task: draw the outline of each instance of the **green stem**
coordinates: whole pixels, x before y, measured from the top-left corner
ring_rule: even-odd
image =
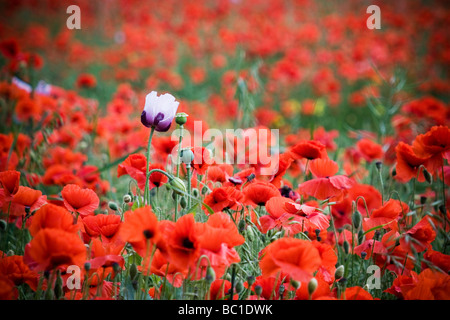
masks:
[[[146,173],[147,171],[146,177],[146,181],[144,193],[144,204],[148,204],[147,205],[150,203],[149,188],[149,181],[150,175],[149,166],[150,162],[151,144],[152,138],[156,127],[152,126],[148,142],[147,150],[147,154]]]
[[[190,165],[186,165],[187,169],[187,176],[188,192],[189,196],[187,200],[187,208],[190,209],[191,207],[191,169]]]

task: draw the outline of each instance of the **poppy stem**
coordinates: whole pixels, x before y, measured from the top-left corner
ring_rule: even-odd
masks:
[[[177,179],[179,177],[180,165],[180,159],[182,142],[183,136],[182,131],[183,133],[183,125],[180,125],[180,133],[181,131],[179,138],[178,150],[177,152],[176,175]],[[177,219],[178,211],[179,194],[175,194],[175,212],[174,221],[178,220]]]
[[[189,196],[187,200],[187,205],[188,211],[191,207],[191,172],[192,174],[190,164],[186,164],[187,174],[187,184],[188,192]]]
[[[151,129],[149,138],[148,142],[147,151],[146,173],[146,180],[144,194],[144,204],[147,204],[147,206],[150,202],[149,183],[150,174],[149,167],[150,162],[151,144],[153,135],[155,130],[155,126],[152,126]]]

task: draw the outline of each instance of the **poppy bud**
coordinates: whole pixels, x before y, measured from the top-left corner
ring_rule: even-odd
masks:
[[[358,232],[358,243],[363,243],[364,241],[363,242],[364,238],[364,232],[361,228]]]
[[[316,238],[317,236],[318,238],[320,234],[320,230],[318,229],[313,230],[315,231]]]
[[[290,283],[296,290],[300,288],[301,286],[301,282],[294,280],[291,278],[290,281]]]
[[[316,291],[318,285],[318,281],[314,278],[313,278],[309,281],[308,286],[308,292],[310,296]]]
[[[215,272],[213,268],[209,266],[207,269],[206,276],[205,275],[205,280],[209,283],[215,282],[214,281],[216,277],[216,276]]]
[[[357,210],[353,213],[352,218],[352,222],[355,229],[359,229],[361,225],[362,218],[361,213]]]
[[[247,177],[247,181],[250,182],[257,176],[253,173],[248,176]]]
[[[118,207],[116,203],[111,201],[107,203],[109,204],[108,205],[111,210],[116,211],[118,210]]]
[[[238,229],[241,234],[245,229],[246,223],[244,219],[241,219],[238,224]]]
[[[0,229],[2,230],[6,230],[7,224],[8,223],[4,220],[0,220]]]
[[[181,126],[185,124],[187,121],[188,114],[187,114],[183,112],[180,112],[175,115],[175,120],[177,124]]]
[[[282,296],[285,291],[285,287],[282,283],[279,287],[279,295]]]
[[[346,239],[343,243],[343,247],[346,254],[350,253],[349,252],[349,246],[350,246],[348,241]]]
[[[255,293],[258,297],[259,296],[262,294],[262,287],[260,285],[256,285],[254,288]]]
[[[184,192],[185,194],[187,190],[183,180],[177,177],[174,177],[170,180],[169,178],[169,183],[174,189],[175,193],[182,195]]]
[[[343,265],[341,265],[336,269],[335,274],[335,279],[338,280],[342,278],[344,274],[345,268]]]
[[[130,195],[126,194],[125,196],[124,194],[123,201],[124,203],[128,203],[132,201],[132,199]]]
[[[236,288],[236,293],[240,293],[244,288],[244,287],[241,281],[239,281],[236,283],[235,290]]]
[[[129,271],[130,277],[131,280],[135,280],[137,277],[138,272],[136,264],[132,263],[134,264],[131,264]]]
[[[395,177],[396,175],[396,169],[394,166],[394,169],[392,171],[392,177]]]
[[[423,196],[420,197],[420,202],[422,205],[426,203],[427,199],[427,197]]]
[[[373,239],[377,241],[378,239],[379,241],[379,238],[381,234],[382,233],[378,230],[376,230],[374,234]]]
[[[88,273],[91,268],[91,264],[88,262],[87,261],[84,265],[84,268]]]
[[[197,188],[193,188],[192,190],[192,194],[194,197],[198,197],[199,195],[199,190]]]
[[[180,160],[184,163],[185,163],[187,167],[189,166],[190,168],[191,163],[194,159],[194,154],[191,149],[182,149],[180,155]]]
[[[375,164],[376,167],[379,171],[382,167],[382,162],[380,161],[376,161]]]
[[[113,270],[116,274],[120,272],[121,270],[120,265],[118,263],[114,262],[112,265]]]
[[[426,168],[423,168],[423,174],[426,181],[430,184],[434,183],[433,182],[433,178],[432,176]]]
[[[56,299],[58,299],[62,298],[64,293],[63,290],[63,282],[60,271],[58,271],[57,276],[55,283],[54,292]]]
[[[180,200],[180,204],[183,209],[185,209],[187,205],[187,201],[185,197],[183,195]]]
[[[254,234],[253,229],[250,225],[249,227],[247,227],[246,231],[246,235],[249,240],[252,241],[254,240]]]
[[[256,280],[254,276],[250,275],[252,276],[248,276],[247,278],[247,282],[249,286],[253,285],[253,284],[255,281]]]
[[[45,295],[45,300],[53,300],[54,296],[54,291],[50,289],[48,290],[46,290]]]
[[[201,191],[202,195],[206,195],[208,193],[209,189],[208,187],[204,186]]]

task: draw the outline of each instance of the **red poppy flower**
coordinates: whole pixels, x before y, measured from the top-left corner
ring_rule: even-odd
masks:
[[[12,281],[7,277],[1,274],[0,275],[0,300],[17,300],[19,296],[19,293],[13,281]]]
[[[63,207],[58,206],[53,204],[46,204],[39,209],[31,218],[31,224],[29,228],[29,232],[33,237],[36,236],[39,231],[43,229],[51,228],[63,230],[67,232],[74,233],[78,232],[79,226],[74,223],[74,219],[70,212]]]
[[[437,169],[441,167],[443,163],[443,157],[450,161],[450,128],[445,126],[433,126],[427,133],[423,134],[417,136],[413,143],[412,147],[414,151],[418,156],[423,157],[429,157],[427,168],[432,174]]]
[[[36,290],[38,282],[38,274],[30,269],[24,262],[22,256],[15,255],[11,256],[7,256],[0,258],[0,276],[5,276],[8,278],[17,286],[25,283],[29,285],[31,289]]]
[[[263,276],[269,276],[274,275],[280,272],[289,276],[293,279],[307,284],[312,277],[314,272],[320,267],[322,261],[321,260],[319,252],[315,246],[309,241],[292,238],[282,238],[277,240],[276,240],[267,246],[264,251],[264,254],[260,262],[260,266]]]
[[[10,201],[3,202],[3,213],[9,213],[11,218],[17,217],[25,215],[28,210],[31,213],[38,209],[46,203],[46,196],[43,196],[41,191],[26,187],[22,186],[19,186],[18,190],[13,196]],[[0,201],[1,204],[1,198]]]
[[[362,225],[364,230],[366,231],[372,228],[383,225],[383,229],[389,229],[398,230],[398,226],[397,223],[398,219],[405,215],[409,212],[409,208],[407,204],[396,199],[390,199],[381,207],[372,211],[370,218],[364,218]],[[374,232],[371,232],[366,235],[366,238],[371,238]]]
[[[424,182],[425,178],[423,174],[423,170],[420,170],[420,173],[418,177],[418,172],[421,165],[425,165],[429,157],[422,157],[416,154],[411,146],[403,142],[399,142],[395,149],[397,158],[396,171],[395,178],[401,182],[405,183],[409,181],[413,178],[417,178],[418,182]]]
[[[404,292],[402,291],[405,300],[450,300],[450,275],[439,272],[436,272],[431,269],[425,269],[418,275],[415,283]]]
[[[30,243],[29,253],[31,257],[37,264],[37,271],[52,270],[58,267],[65,267],[71,265],[82,265],[86,259],[86,248],[77,234],[58,229],[43,229],[37,233]]]
[[[99,214],[95,215],[90,215],[83,218],[82,220],[86,233],[91,237],[101,237],[102,241],[107,243],[117,235],[121,224],[121,219],[119,215],[113,214]]]
[[[195,227],[196,223],[192,214],[182,216],[182,217],[176,221],[173,231],[168,235],[167,245],[169,256],[169,260],[178,268],[187,268],[193,266],[193,264],[199,256],[200,248],[197,229]]]
[[[240,257],[234,247],[243,243],[244,239],[237,231],[236,226],[228,220],[224,213],[219,213],[218,217],[213,217],[218,213],[215,213],[208,222],[199,224],[196,225],[200,249],[200,257],[204,255],[210,260],[210,265],[214,270],[216,274],[216,278],[221,278],[224,274],[226,270],[231,264],[240,262]],[[203,278],[206,274],[206,268],[208,264],[206,260],[202,259],[201,261],[196,261],[200,265],[198,269],[195,268],[191,270],[191,276],[195,279]]]
[[[433,226],[430,222],[431,217],[425,216],[416,225],[406,232],[402,234],[402,236],[400,239],[400,244],[403,249],[409,251],[414,248],[416,252],[421,252],[425,250],[431,246],[431,242],[433,242],[436,237],[436,232]]]
[[[265,206],[266,202],[271,198],[277,196],[281,196],[281,194],[277,187],[270,183],[262,181],[252,183],[243,189],[243,192],[245,196],[245,202],[250,205],[257,206]]]
[[[299,192],[313,197],[320,200],[332,199],[335,201],[341,200],[346,193],[355,183],[353,180],[343,175],[335,175],[338,171],[338,165],[333,161],[329,159],[318,159],[311,161],[310,166],[311,171],[316,178],[302,183],[299,187]]]
[[[65,186],[61,192],[61,194],[64,200],[64,204],[67,209],[73,213],[78,212],[82,216],[93,215],[95,210],[99,207],[99,199],[97,195],[93,190],[86,188],[82,188],[77,185],[70,184]]]
[[[93,88],[97,86],[97,81],[94,75],[86,73],[82,73],[84,74],[80,74],[77,80],[77,86],[83,88]]]
[[[224,210],[228,208],[229,209],[234,209],[243,200],[244,196],[240,191],[233,187],[221,187],[215,188],[212,192],[205,197],[204,202],[207,205],[215,212],[219,212]],[[209,214],[208,212],[205,208],[205,213]]]
[[[231,282],[227,280],[217,279],[211,283],[209,291],[206,297],[204,298],[207,300],[222,300],[229,296],[231,291]],[[235,301],[238,297],[238,294],[234,294],[233,298]]]
[[[201,175],[205,174],[209,167],[213,162],[210,152],[207,148],[203,147],[194,147],[193,146],[192,151],[194,154],[194,159],[191,164],[194,169],[196,170],[197,174]]]
[[[120,177],[124,175],[128,175],[137,181],[138,185],[145,185],[145,169],[147,160],[145,156],[141,154],[130,154],[122,163],[118,165],[117,177]]]
[[[359,140],[356,144],[357,149],[365,160],[369,162],[371,162],[375,160],[380,160],[383,158],[384,152],[382,146],[376,143],[369,139],[364,138],[360,140]]]
[[[183,281],[187,275],[187,270],[186,266],[182,266],[182,269],[176,266],[167,259],[165,254],[163,254],[160,249],[156,249],[155,254],[151,257],[143,259],[142,264],[138,268],[144,275],[153,274],[163,277],[166,277],[166,280],[172,285],[177,288],[182,287]],[[150,269],[148,273],[148,265],[151,259],[152,259]]]
[[[362,287],[356,286],[352,287],[350,287],[345,290],[341,295],[341,300],[374,300],[374,299],[370,293],[365,290]]]
[[[275,186],[278,188],[282,187],[281,186],[281,182],[283,177],[289,168],[294,159],[293,158],[290,152],[287,152],[280,155],[279,156],[277,170],[275,174],[273,174],[269,181]]]
[[[299,143],[290,149],[290,151],[294,159],[300,159],[304,158],[310,160],[319,158],[324,159],[328,158],[327,152],[326,150],[326,146],[319,142],[314,140],[308,141],[303,141]]]
[[[220,164],[222,165],[218,165],[210,166],[208,170],[207,177],[207,181],[218,182],[222,183],[222,184],[227,181],[230,176],[232,176],[233,172],[233,168],[231,165],[225,164]]]
[[[150,206],[144,206],[146,207],[139,208],[133,211],[127,211],[124,215],[125,219],[120,228],[119,235],[122,240],[130,243],[136,252],[143,257],[149,256],[151,253],[151,247],[159,241],[160,237],[159,223],[155,214],[151,210]],[[146,246],[148,242],[150,246]]]
[[[3,188],[6,199],[8,199],[13,196],[17,192],[19,188],[20,178],[20,172],[14,170],[10,170],[8,171],[0,172],[0,184]]]

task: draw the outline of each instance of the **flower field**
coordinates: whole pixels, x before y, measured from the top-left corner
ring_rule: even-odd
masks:
[[[0,300],[450,300],[450,32],[450,6],[444,1],[345,1],[305,0],[91,1],[22,0],[0,2],[0,260]],[[379,28],[369,27],[376,14],[367,10],[371,4],[379,8]]]

